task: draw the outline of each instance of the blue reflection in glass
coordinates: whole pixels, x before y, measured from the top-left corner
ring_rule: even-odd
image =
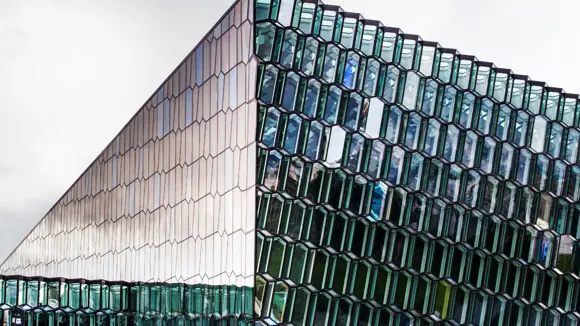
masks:
[[[385,100],[391,103],[394,103],[399,79],[399,71],[395,66],[390,66],[387,72],[387,76],[383,92],[383,96]]]
[[[158,89],[157,94],[157,102],[160,103],[163,101],[164,97],[164,88],[162,87]]]
[[[434,111],[437,91],[437,87],[438,85],[436,81],[432,80],[428,80],[427,82],[427,86],[425,88],[425,92],[423,100],[422,109],[423,112],[429,115],[432,115]]]
[[[275,141],[279,118],[280,114],[276,109],[273,108],[269,110],[267,118],[264,129],[263,138],[263,143],[269,147],[273,147]]]
[[[483,133],[485,134],[489,134],[489,130],[490,124],[493,105],[493,103],[488,99],[483,99],[481,107],[479,111],[479,117],[478,130]]]
[[[303,111],[308,117],[315,117],[315,113],[318,100],[318,98],[320,90],[320,83],[316,82],[311,82],[308,87]]]
[[[314,122],[311,124],[306,151],[306,156],[312,160],[318,159],[318,154],[320,142],[320,139],[322,131],[322,125],[317,122]]]
[[[578,150],[578,145],[580,141],[580,134],[578,131],[574,130],[570,130],[569,133],[565,150],[566,150],[565,157],[566,160],[571,163],[575,163],[576,161],[577,154]]]
[[[195,81],[196,85],[201,85],[203,82],[203,68],[204,54],[203,56],[204,45],[205,44],[201,43],[195,52],[195,63],[196,67],[195,72]]]
[[[298,141],[298,137],[301,124],[301,119],[295,115],[290,118],[288,125],[286,133],[284,148],[287,151],[291,154],[296,154],[296,146]]]
[[[373,220],[378,221],[382,218],[382,214],[386,205],[387,191],[388,189],[386,185],[380,182],[375,185],[372,198],[371,205],[370,216]]]
[[[287,78],[284,90],[282,103],[282,107],[289,111],[294,111],[294,106],[298,84],[298,77],[295,73],[290,73]]]
[[[339,108],[340,103],[341,93],[340,89],[334,86],[331,86],[330,93],[327,99],[325,111],[325,120],[331,124],[335,124],[337,120]]]
[[[457,93],[456,89],[450,86],[447,86],[447,87],[444,94],[443,103],[441,113],[441,118],[442,118],[446,121],[451,122],[451,121],[453,117],[453,112],[455,104],[456,95]]]
[[[352,89],[354,88],[358,66],[358,62],[359,61],[354,58],[349,58],[346,63],[346,65],[344,71],[343,83],[347,88]]]
[[[358,126],[359,114],[360,109],[361,105],[361,97],[355,94],[353,94],[350,98],[347,105],[347,111],[345,125],[348,128],[352,130],[356,130]]]
[[[540,250],[539,255],[539,259],[538,263],[543,264],[546,262],[550,248],[550,242],[548,238],[546,237],[538,237],[538,239]]]
[[[285,33],[284,41],[282,47],[282,49],[279,61],[282,66],[286,68],[291,68],[292,66],[295,50],[296,49],[297,35],[294,31],[288,29]]]
[[[272,66],[266,67],[266,69],[262,83],[260,94],[259,98],[266,104],[271,104],[273,101],[274,92],[276,84],[277,74],[278,76],[278,70]]]

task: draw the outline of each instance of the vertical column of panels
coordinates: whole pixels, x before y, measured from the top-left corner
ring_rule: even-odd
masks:
[[[26,238],[0,268],[0,274],[16,275],[154,282],[174,282],[194,284],[252,286],[254,281],[255,169],[255,84],[256,64],[252,49],[252,8],[247,0],[236,3],[221,21],[175,71],[90,167]]]
[[[578,150],[580,107],[575,96],[476,59],[351,13],[344,13],[339,7],[300,1],[256,1],[255,52],[261,61],[258,76],[258,201],[255,312],[264,324],[287,323],[298,325],[407,325],[417,322],[424,324],[576,325],[580,316],[580,254],[578,225],[580,185]]]

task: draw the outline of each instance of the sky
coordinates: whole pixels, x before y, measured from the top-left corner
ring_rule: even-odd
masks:
[[[4,259],[97,156],[234,1],[230,0],[167,0],[163,1],[143,0],[0,0],[0,262]],[[425,40],[436,41],[445,47],[458,49],[460,53],[475,55],[481,60],[494,62],[499,67],[508,68],[572,93],[580,92],[580,44],[578,40],[580,3],[575,0],[555,0],[548,3],[538,0],[397,0],[336,0],[325,2],[342,6],[347,11],[359,12],[366,18],[380,20],[384,25],[401,28],[404,32],[419,35]]]

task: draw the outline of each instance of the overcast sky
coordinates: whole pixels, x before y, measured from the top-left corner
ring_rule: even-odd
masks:
[[[167,76],[205,34],[231,4],[233,0],[157,0],[0,0],[0,231],[0,262],[6,256],[95,158]],[[424,40],[437,41],[443,46],[458,49],[461,53],[476,55],[480,60],[493,61],[497,65],[565,89],[570,92],[580,92],[580,44],[579,40],[580,22],[577,18],[580,6],[577,0],[556,0],[548,2],[536,0],[336,0],[326,2],[341,5],[346,11],[357,11],[367,18],[382,20],[384,25],[402,28],[403,32],[421,35]]]

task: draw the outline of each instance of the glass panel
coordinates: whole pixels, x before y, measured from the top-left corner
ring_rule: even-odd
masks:
[[[359,56],[354,53],[350,52],[347,56],[346,64],[344,70],[343,85],[349,89],[353,89],[356,85],[357,76],[359,67],[359,60],[360,60]]]
[[[282,46],[280,57],[279,61],[282,66],[286,68],[293,68],[294,57],[296,52],[297,40],[297,34],[292,30],[286,30],[284,36],[284,40]]]
[[[372,138],[378,138],[382,125],[382,121],[384,110],[384,103],[378,98],[371,98],[368,107],[368,115],[366,119],[366,125],[363,131]]]
[[[295,107],[295,103],[297,95],[299,79],[298,75],[294,73],[289,73],[286,78],[286,82],[284,88],[282,102],[282,107],[289,111],[294,111]]]
[[[404,95],[402,104],[409,110],[414,110],[416,106],[418,91],[419,87],[420,79],[419,75],[413,72],[409,72],[406,77]]]
[[[399,82],[400,73],[399,69],[394,66],[389,66],[387,70],[386,81],[384,87],[383,93],[383,97],[386,101],[390,103],[394,103],[397,90]]]
[[[342,159],[343,151],[345,144],[346,131],[338,126],[334,126],[331,131],[326,157],[326,161],[331,167],[335,167],[339,166]]]
[[[544,144],[546,140],[546,129],[548,124],[546,120],[540,116],[537,116],[534,120],[534,128],[532,131],[532,139],[531,148],[537,152],[540,153],[544,151]]]

